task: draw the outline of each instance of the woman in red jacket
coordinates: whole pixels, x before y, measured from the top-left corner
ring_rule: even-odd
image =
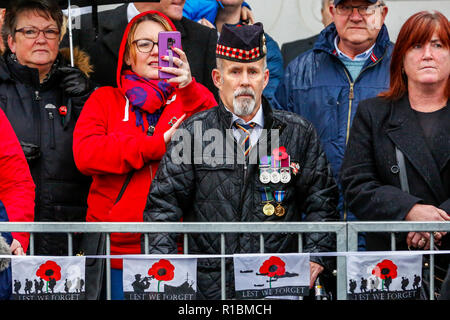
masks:
[[[93,178],[88,198],[87,222],[136,222],[143,221],[143,212],[151,182],[156,172],[159,163],[166,150],[166,145],[183,119],[197,112],[218,105],[211,92],[192,78],[187,58],[182,50],[174,48],[181,58],[173,58],[173,62],[178,68],[158,67],[158,33],[162,31],[172,31],[176,30],[172,22],[164,15],[155,11],[148,11],[137,16],[131,20],[125,31],[120,48],[117,71],[117,88],[109,87],[102,87],[94,91],[86,103],[77,122],[74,134],[74,153],[75,163],[81,172]],[[140,254],[140,234],[122,234],[111,235],[111,254]],[[114,258],[111,262],[112,270],[112,299],[123,299],[122,284],[122,260]],[[168,81],[159,79],[158,70],[176,75]]]
[[[9,221],[14,222],[30,222],[34,221],[35,191],[35,186],[25,157],[16,135],[4,112],[0,108],[0,131],[1,135],[0,142],[0,201],[4,204]],[[13,233],[12,234],[13,239],[10,248],[11,253],[17,255],[25,255],[29,242],[29,233]]]

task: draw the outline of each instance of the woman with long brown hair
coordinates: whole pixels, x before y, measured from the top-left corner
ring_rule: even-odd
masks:
[[[350,209],[361,220],[450,221],[450,110],[448,105],[450,65],[450,25],[448,19],[439,12],[422,11],[411,16],[401,28],[393,53],[390,72],[390,89],[375,98],[362,101],[355,116],[341,172],[345,198]],[[397,238],[397,250],[411,248],[430,249],[430,236],[428,232],[411,232]],[[367,236],[367,250],[390,250],[390,240],[387,234],[369,234]],[[450,248],[450,237],[444,232],[434,232],[435,245],[440,248]],[[447,270],[448,257],[437,257],[438,265]]]

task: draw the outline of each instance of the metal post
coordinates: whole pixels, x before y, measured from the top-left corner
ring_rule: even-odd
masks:
[[[435,300],[434,297],[435,284],[434,279],[434,275],[435,271],[434,266],[435,268],[434,254],[431,254],[430,257],[430,266],[429,264],[430,270],[430,300]],[[433,232],[430,232],[430,250],[434,251],[434,236]]]
[[[261,232],[260,237],[260,253],[264,253],[264,236]]]
[[[298,252],[301,253],[303,252],[303,242],[302,233],[298,233]]]
[[[29,247],[30,255],[33,256],[35,252],[34,247],[34,233],[30,233]]]
[[[68,20],[69,44],[70,52],[71,66],[74,67],[74,62],[73,47],[73,43],[72,24],[71,5],[71,1],[69,0],[68,1]]]
[[[110,258],[107,258],[106,261],[106,287],[107,293],[106,291],[107,299],[107,300],[111,300],[111,262]],[[107,233],[106,236],[106,255],[108,255],[109,256],[111,251],[110,242],[110,233]]]
[[[391,234],[391,251],[396,251],[396,241],[395,234],[393,231]]]
[[[337,259],[337,300],[347,300],[347,279],[346,256],[338,256]],[[348,244],[347,242],[348,230],[347,225],[340,230],[336,232],[336,236],[337,252],[347,252],[347,248]],[[358,237],[356,232],[355,239],[355,245],[357,246]]]
[[[72,233],[67,233],[68,237],[68,256],[73,256],[73,237]]]
[[[148,238],[149,236],[146,232],[144,235],[144,252],[147,256],[149,253],[149,238]]]
[[[184,235],[184,254],[188,254],[188,235],[186,232]]]
[[[226,270],[225,257],[224,258],[225,252],[225,234],[223,233],[221,233],[221,254],[223,255],[221,259],[221,298],[222,300],[226,300],[226,273],[225,275]]]

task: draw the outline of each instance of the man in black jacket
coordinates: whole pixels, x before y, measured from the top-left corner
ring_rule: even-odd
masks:
[[[236,27],[224,25],[216,50],[218,68],[213,71],[213,80],[219,91],[221,101],[218,107],[197,114],[185,121],[177,132],[160,164],[158,171],[153,181],[144,215],[144,221],[180,221],[181,217],[186,222],[269,222],[302,221],[302,211],[306,221],[326,221],[338,219],[336,208],[338,191],[329,166],[314,129],[311,124],[299,116],[285,111],[273,110],[267,100],[261,94],[268,81],[269,73],[266,64],[266,48],[262,24],[257,23],[249,26]],[[202,299],[220,299],[220,259],[203,259],[198,262],[198,297]],[[259,235],[247,234],[227,234],[225,238],[227,253],[260,253]],[[216,234],[197,234],[189,236],[189,254],[220,254],[220,236]],[[293,234],[266,234],[264,252],[278,253],[285,252],[298,252],[297,236]],[[304,235],[304,252],[332,251],[335,247],[335,240],[330,234],[310,233]],[[154,234],[150,236],[150,253],[177,253],[176,235]],[[311,287],[318,274],[326,268],[331,271],[333,261],[321,257],[311,257]],[[226,277],[228,285],[227,297],[233,297],[233,274],[229,265]],[[208,133],[214,135],[214,143],[207,137]],[[184,143],[177,142],[182,135]],[[278,139],[280,148],[274,147]],[[195,141],[192,147],[188,141]],[[183,154],[180,160],[180,150]]]
[[[217,41],[217,35],[215,31],[188,19],[182,16],[185,0],[162,0],[158,2],[139,2],[122,5],[112,10],[100,12],[98,18],[98,34],[96,38],[92,24],[92,14],[82,15],[79,32],[74,32],[74,46],[79,46],[83,49],[87,50],[91,58],[91,62],[94,66],[94,72],[91,79],[100,86],[116,86],[116,69],[121,39],[128,23],[137,14],[150,10],[158,10],[170,18],[181,35],[183,49],[186,53],[193,77],[199,82],[204,85],[217,97],[217,90],[211,79],[211,73],[215,66],[215,56],[214,52]],[[67,38],[63,45],[68,46]]]

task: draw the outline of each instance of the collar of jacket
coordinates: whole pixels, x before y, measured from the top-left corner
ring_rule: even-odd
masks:
[[[37,69],[22,65],[16,61],[12,59],[10,50],[6,50],[2,57],[0,71],[0,79],[4,81],[10,80],[13,81],[19,81],[23,83],[31,86],[34,88],[41,88],[45,90],[48,87],[53,87],[56,81],[59,81],[59,77],[57,76],[56,69],[61,64],[62,56],[58,53],[54,64],[53,64],[49,75],[43,83],[41,84],[39,80],[39,73]]]
[[[264,129],[270,130],[271,129],[280,129],[280,136],[286,125],[286,123],[274,115],[272,108],[269,101],[262,95],[262,104],[264,120]],[[232,129],[232,114],[226,108],[221,100],[219,100],[218,112],[219,114],[219,121],[221,121],[223,127],[227,129]]]
[[[394,144],[402,151],[404,155],[424,179],[434,192],[438,199],[442,199],[446,198],[443,185],[441,184],[440,171],[444,169],[450,158],[450,148],[448,148],[448,141],[450,141],[450,133],[446,132],[442,133],[449,136],[447,140],[446,145],[441,148],[443,155],[444,162],[441,168],[439,168],[428,147],[424,137],[419,123],[410,105],[407,92],[399,101],[390,101],[390,112],[388,122],[388,126],[386,132]]]
[[[318,38],[312,50],[318,50],[326,52],[332,55],[337,56],[334,44],[334,40],[338,34],[334,23],[332,23],[324,29],[323,29]],[[373,52],[370,59],[370,63],[374,63],[382,57],[391,44],[387,28],[384,23],[382,27],[378,34]]]

